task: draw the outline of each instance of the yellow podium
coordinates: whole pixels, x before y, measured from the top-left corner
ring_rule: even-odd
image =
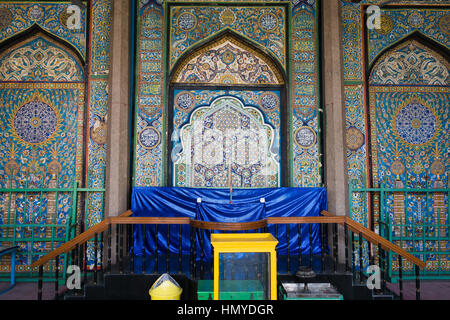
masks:
[[[221,290],[220,285],[224,288],[230,288],[230,282],[235,282],[239,281],[248,283],[250,281],[232,280],[223,279],[219,281],[219,274],[225,274],[225,270],[220,270],[220,257],[229,254],[239,254],[244,255],[246,259],[243,263],[238,263],[238,268],[259,268],[256,274],[263,275],[262,288],[266,282],[267,292],[266,297],[271,300],[277,300],[277,265],[275,248],[278,243],[277,239],[270,233],[241,233],[237,234],[211,234],[211,241],[214,251],[214,272],[213,287],[214,289],[213,300],[219,300],[219,296],[224,297],[220,292],[228,289]],[[253,264],[248,262],[248,255],[253,255]],[[223,263],[223,269],[225,269],[226,259],[222,259]],[[241,274],[244,271],[240,270]]]

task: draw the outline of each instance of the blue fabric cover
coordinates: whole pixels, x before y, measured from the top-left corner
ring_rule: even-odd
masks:
[[[230,191],[226,189],[163,187],[133,187],[131,208],[135,217],[187,217],[204,221],[225,222],[247,222],[260,220],[269,217],[319,216],[322,210],[327,210],[326,188],[291,188],[233,189],[232,198],[232,204],[230,204]],[[183,226],[180,238],[180,226],[158,225],[157,253],[163,254],[167,253],[167,239],[169,239],[170,253],[178,253],[181,241],[182,254],[190,254],[190,233],[189,226]],[[279,224],[275,233],[275,225],[268,225],[267,231],[273,234],[278,240],[277,252],[282,255],[287,253],[286,234],[287,227]],[[290,254],[297,254],[299,249],[298,244],[298,230],[297,225],[289,225],[289,246]],[[146,254],[153,254],[156,248],[155,237],[155,226],[146,226]],[[209,231],[198,233],[196,240],[196,247],[198,251],[198,241],[203,240],[205,260],[209,260],[210,245],[209,240]],[[301,229],[301,249],[303,254],[309,254],[309,226],[305,224]],[[133,250],[136,255],[142,255],[142,233],[140,225],[136,225]],[[319,225],[314,224],[312,229],[313,249],[314,254],[320,253],[321,249]],[[197,258],[201,253],[197,251]],[[166,236],[170,231],[170,237]],[[265,199],[262,203],[261,198]]]

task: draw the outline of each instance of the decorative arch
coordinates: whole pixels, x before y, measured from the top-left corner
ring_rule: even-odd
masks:
[[[5,172],[9,177],[2,180],[14,179],[13,184],[20,184],[23,178],[31,180],[30,187],[39,187],[48,186],[56,177],[60,185],[72,185],[73,181],[81,182],[82,176],[84,135],[85,77],[83,61],[72,46],[47,32],[35,24],[25,33],[18,34],[2,43],[0,50],[0,105],[2,106],[1,125],[8,134],[1,142],[4,161],[0,161],[0,168],[5,168]]]
[[[169,76],[169,130],[172,134],[172,141],[170,145],[169,178],[168,185],[192,187],[228,187],[231,182],[234,187],[278,187],[287,180],[288,174],[287,170],[281,174],[281,162],[286,161],[287,145],[280,143],[288,129],[286,124],[287,112],[282,112],[286,93],[286,78],[283,68],[271,55],[231,30],[227,29],[193,48],[178,60]],[[207,148],[217,147],[222,151],[226,148],[233,148],[241,153],[233,159],[223,152],[220,163],[211,164],[193,163],[194,158],[187,160],[195,151],[194,145],[198,146],[203,145]],[[188,143],[189,139],[185,136],[189,130],[194,130],[194,124],[202,124],[204,133],[197,135],[205,140]],[[251,148],[261,144],[255,141],[263,139],[254,132],[258,128],[265,132],[269,146],[258,151]],[[242,132],[228,139],[225,133],[227,131],[237,130]],[[249,154],[260,158],[259,162],[249,164],[248,159]],[[242,139],[250,143],[236,148],[240,135]],[[247,164],[238,164],[238,157],[247,157]],[[231,146],[225,145],[234,139],[235,143]],[[248,133],[249,126],[253,126],[254,130]],[[221,139],[211,144],[208,140]],[[273,171],[267,173],[268,168]]]
[[[227,29],[212,38],[202,43],[195,46],[181,57],[177,62],[170,75],[171,83],[188,84],[231,85],[283,85],[285,81],[283,69],[278,63],[276,59],[272,58],[271,54],[260,49],[257,44],[251,43],[247,40],[231,30]]]
[[[417,32],[392,45],[380,54],[370,68],[367,80],[369,113],[372,182],[375,187],[382,185],[388,188],[445,188],[449,182],[450,163],[448,152],[450,114],[449,110],[450,92],[449,86],[450,76],[450,67],[448,49]],[[378,207],[384,206],[385,219],[389,219],[394,226],[389,235],[395,242],[402,237],[406,238],[415,236],[411,231],[424,224],[437,225],[448,219],[446,203],[444,194],[434,193],[426,197],[421,194],[395,192],[386,194],[383,203],[377,203]],[[434,271],[438,268],[445,269],[444,264],[449,264],[441,255],[439,267],[437,259],[431,255],[427,259],[427,271]],[[423,242],[428,244],[430,251],[440,250],[439,242],[434,240],[432,233],[423,234]],[[417,251],[416,244],[404,243],[406,250]],[[398,261],[392,260],[393,271],[399,268]],[[374,204],[380,199],[373,198]],[[375,221],[379,212],[375,211]],[[403,226],[412,225],[410,229]]]
[[[181,148],[179,153],[175,154],[174,164],[175,168],[174,185],[179,186],[202,187],[226,187],[231,184],[243,187],[276,187],[279,183],[279,165],[274,129],[264,122],[264,116],[257,108],[246,106],[238,99],[232,96],[224,96],[216,99],[208,106],[197,108],[191,115],[188,123],[183,126],[180,131]]]
[[[450,137],[449,132],[450,115],[448,106],[450,98],[449,80],[450,68],[448,56],[445,50],[441,51],[430,39],[429,43],[424,37],[409,37],[398,43],[381,54],[372,66],[368,77],[370,121],[370,145],[372,157],[372,179],[375,186],[382,185],[389,188],[441,188],[448,185],[449,162],[447,148]],[[444,196],[436,193],[425,201],[432,203],[432,210],[424,203],[425,197],[413,194],[394,193],[386,195],[384,202],[385,213],[394,225],[410,224],[439,223],[438,215],[445,220],[446,210]],[[395,238],[399,236],[399,230],[407,238],[413,234],[405,228],[398,230],[396,226],[392,232],[391,237]],[[436,262],[428,260],[428,268]],[[394,268],[398,268],[397,262],[393,262]],[[430,238],[430,247],[435,245]]]
[[[369,78],[369,84],[374,85],[434,85],[443,86],[448,84],[450,79],[449,68],[449,62],[446,57],[417,39],[409,37],[409,38],[397,44],[392,48],[381,54],[372,66]]]
[[[371,149],[372,153],[372,168],[373,182],[393,186],[411,184],[410,178],[414,180],[418,187],[428,179],[435,181],[448,178],[432,168],[442,167],[441,163],[448,163],[447,155],[444,151],[445,141],[448,141],[448,130],[449,114],[448,110],[450,71],[450,65],[447,50],[433,41],[417,33],[406,38],[384,51],[373,64],[368,77],[369,95]],[[439,153],[434,152],[440,149]]]
[[[23,44],[26,40],[31,38],[36,35],[40,35],[44,37],[48,40],[54,43],[63,50],[69,52],[77,61],[84,70],[85,63],[86,63],[84,58],[81,54],[79,50],[73,44],[41,27],[41,26],[35,23],[26,29],[16,33],[10,37],[0,42],[0,56],[5,51],[10,51],[10,48],[19,44]]]
[[[84,82],[84,74],[83,67],[80,61],[68,50],[43,33],[38,32],[24,40],[9,47],[9,50],[0,52],[0,81],[59,81]]]

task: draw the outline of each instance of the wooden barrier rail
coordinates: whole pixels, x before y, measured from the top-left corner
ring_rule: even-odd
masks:
[[[414,256],[405,250],[394,244],[357,222],[348,217],[341,216],[343,217],[336,216],[326,211],[322,211],[321,213],[324,217],[331,218],[340,218],[344,220],[343,222],[337,222],[343,226],[346,225],[353,232],[359,234],[361,233],[364,237],[368,241],[375,245],[380,245],[385,250],[394,252],[416,265],[423,269],[427,265],[423,261]]]
[[[362,239],[378,248],[379,265],[382,270],[386,270],[385,252],[393,252],[399,255],[399,265],[401,270],[402,258],[415,265],[416,279],[416,299],[420,299],[419,268],[425,268],[425,263],[405,250],[383,238],[374,232],[346,216],[336,216],[326,211],[321,211],[321,216],[307,217],[269,217],[260,221],[238,223],[230,222],[213,222],[201,221],[184,217],[132,217],[132,212],[129,210],[118,217],[109,217],[42,257],[31,265],[32,269],[39,266],[38,300],[42,299],[42,275],[43,265],[54,259],[56,264],[60,255],[72,252],[72,260],[79,264],[86,263],[86,251],[88,241],[94,240],[95,257],[97,256],[98,244],[98,235],[103,240],[103,232],[107,231],[107,239],[100,247],[107,250],[107,259],[100,258],[100,268],[104,263],[111,271],[112,226],[116,226],[116,252],[120,272],[123,272],[124,262],[123,258],[124,246],[123,226],[127,226],[127,253],[131,248],[130,262],[134,262],[134,252],[131,246],[134,235],[131,226],[136,225],[155,225],[155,251],[160,252],[157,247],[158,226],[167,224],[167,245],[169,249],[170,233],[170,227],[175,225],[179,226],[178,257],[179,272],[181,272],[182,262],[182,226],[190,226],[190,272],[194,279],[196,278],[196,250],[192,249],[196,246],[195,229],[230,231],[239,231],[262,230],[266,232],[269,225],[275,227],[275,237],[278,232],[279,225],[297,225],[298,237],[300,239],[301,225],[305,224],[309,225],[309,243],[312,244],[312,225],[321,224],[321,255],[322,269],[324,265],[324,255],[327,251],[326,246],[325,230],[331,230],[332,251],[334,258],[333,264],[335,273],[338,265],[338,233],[337,226],[341,225],[344,229],[345,243],[345,270],[350,270],[348,262],[352,262],[351,270],[356,271],[355,266],[359,266],[359,278],[363,280]],[[200,275],[204,270],[203,249],[200,249],[201,258]],[[293,256],[297,255],[300,266],[303,253],[300,248],[299,239],[299,250]],[[95,258],[94,273],[94,284],[97,280],[97,272],[98,262]],[[157,272],[158,254],[153,254],[154,260],[154,272]],[[289,245],[287,248],[287,269],[289,274],[290,256]],[[169,270],[170,250],[167,249],[166,270]],[[359,264],[354,258],[355,248],[359,249]],[[313,252],[311,244],[309,254],[310,266],[312,266]],[[57,292],[58,284],[58,273],[55,271],[55,292]],[[348,246],[348,236],[350,230],[352,237],[350,250]],[[145,270],[146,253],[142,259],[142,270]],[[141,228],[142,240],[147,237],[146,232]],[[289,228],[286,228],[286,239],[289,244]],[[332,224],[332,229],[324,229],[325,224]],[[356,233],[358,237],[357,247],[353,238]],[[348,251],[352,251],[352,260],[348,256]],[[204,245],[201,236],[200,241],[200,248]],[[84,252],[84,258],[79,257],[80,252]],[[402,289],[400,289],[400,297],[402,297]],[[87,271],[83,274],[86,278]]]
[[[322,216],[312,217],[269,217],[266,219],[254,222],[238,223],[228,223],[210,222],[195,220],[188,218],[180,217],[131,217],[132,212],[129,210],[120,216],[107,218],[61,246],[41,258],[32,264],[31,267],[37,267],[46,263],[57,256],[70,251],[78,245],[81,245],[96,235],[108,229],[108,225],[125,224],[162,224],[189,225],[200,229],[223,230],[246,230],[263,228],[270,224],[331,224],[336,223],[347,227],[352,231],[358,234],[362,234],[366,240],[375,245],[380,245],[385,250],[392,251],[398,254],[407,260],[423,269],[425,267],[425,263],[401,248],[385,239],[353,220],[345,216],[336,216],[326,211],[321,212]]]

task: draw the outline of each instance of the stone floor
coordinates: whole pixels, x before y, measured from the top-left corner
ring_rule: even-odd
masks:
[[[425,280],[420,281],[420,292],[422,300],[450,300],[450,280],[445,281]],[[415,300],[416,296],[416,285],[415,281],[403,281],[403,290],[404,300]],[[394,284],[390,283],[386,285],[388,288],[397,294],[400,292],[398,283]]]
[[[5,293],[0,296],[0,300],[37,300],[38,286],[37,282],[18,282],[15,287]],[[44,300],[53,300],[55,295],[54,283],[43,283],[42,298]],[[0,291],[1,291],[9,287],[9,283],[4,282],[0,282]]]

